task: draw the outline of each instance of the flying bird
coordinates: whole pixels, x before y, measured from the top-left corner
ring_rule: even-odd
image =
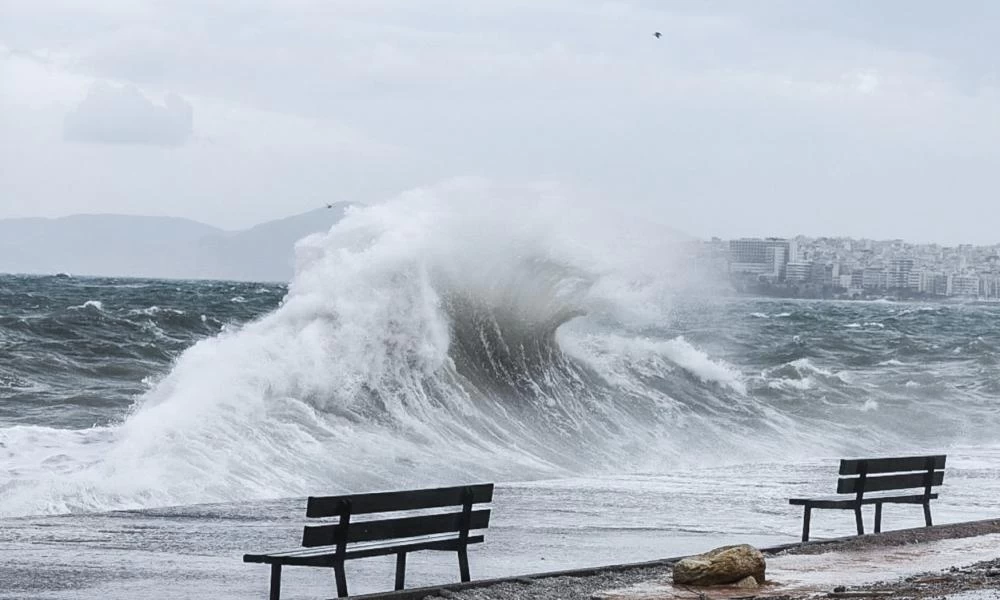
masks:
[[[658,31],[653,33],[653,36],[658,39],[662,37],[662,33]]]

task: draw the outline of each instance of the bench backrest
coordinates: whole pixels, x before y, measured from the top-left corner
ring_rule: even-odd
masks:
[[[339,517],[338,523],[305,527],[302,545],[308,547],[336,545],[338,553],[344,552],[346,544],[354,542],[378,541],[446,533],[458,533],[461,538],[467,538],[469,531],[489,527],[490,509],[473,510],[473,504],[492,502],[493,483],[441,488],[357,494],[327,497],[308,497],[307,518]],[[460,506],[460,511],[351,522],[352,515],[448,508]]]
[[[942,485],[946,458],[946,455],[932,455],[889,458],[855,459],[841,459],[839,474],[843,476],[838,481],[837,493],[845,494],[852,493],[857,495],[859,502],[866,492],[873,492],[923,488],[924,496],[930,496],[932,487]]]

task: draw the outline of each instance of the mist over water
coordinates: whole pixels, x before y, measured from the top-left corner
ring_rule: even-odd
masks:
[[[995,443],[999,312],[994,306],[770,301],[719,297],[700,288],[677,238],[664,229],[612,214],[580,210],[556,188],[504,188],[464,179],[351,212],[329,232],[299,242],[296,276],[289,285],[0,277],[0,446],[0,515],[70,512],[265,498],[477,480],[504,481],[630,472],[657,474],[673,467],[869,451],[944,450],[951,444]]]

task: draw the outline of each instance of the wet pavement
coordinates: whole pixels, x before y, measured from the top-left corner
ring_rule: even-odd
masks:
[[[767,583],[759,589],[748,589],[729,586],[697,587],[671,584],[669,574],[622,589],[603,590],[593,596],[599,600],[657,600],[690,599],[701,594],[708,598],[721,599],[754,596],[806,595],[830,592],[840,586],[851,587],[904,578],[924,573],[945,570],[956,565],[965,565],[995,558],[1000,554],[1000,533],[975,537],[943,540],[890,547],[874,546],[846,551],[833,551],[820,554],[789,554],[767,558]]]
[[[757,465],[693,466],[667,476],[635,475],[498,484],[486,543],[470,548],[472,576],[479,579],[644,561],[703,552],[717,546],[740,543],[764,547],[797,541],[801,525],[801,510],[787,505],[787,497],[817,492],[835,483],[835,461],[820,459],[806,463],[764,463]],[[107,600],[210,598],[214,600],[241,600],[266,597],[269,571],[265,566],[242,564],[242,553],[289,548],[300,543],[304,521],[304,498],[234,504],[201,505],[104,513],[11,518],[0,521],[0,600],[67,600],[100,598]],[[1000,472],[984,472],[978,462],[955,460],[946,492],[934,506],[934,517],[943,524],[997,516],[994,503],[985,501],[1000,494]],[[412,587],[448,584],[458,580],[457,560],[452,553],[415,553],[408,562],[407,583]],[[334,596],[333,575],[326,569],[291,568],[284,573],[282,597],[288,600],[327,598]],[[383,557],[349,563],[348,580],[352,593],[380,592],[392,588],[395,557]],[[853,518],[843,511],[826,511],[813,521],[815,537],[836,537],[853,531]],[[885,514],[885,526],[897,529],[922,524],[920,507],[900,507]],[[733,481],[757,481],[752,494],[733,494]],[[801,557],[802,570],[810,569],[807,557]]]

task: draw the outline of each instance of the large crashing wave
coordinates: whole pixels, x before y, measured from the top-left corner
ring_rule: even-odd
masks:
[[[636,333],[669,318],[664,296],[684,275],[672,268],[673,240],[655,227],[642,231],[609,223],[614,215],[579,210],[551,189],[511,189],[465,180],[413,192],[383,204],[353,210],[329,232],[299,242],[297,272],[279,309],[261,319],[192,346],[117,425],[78,431],[19,426],[4,430],[0,453],[12,467],[0,489],[0,512],[10,515],[224,501],[474,480],[531,478],[629,469],[655,470],[699,453],[722,455],[752,436],[765,453],[770,430],[776,439],[795,435],[790,423],[747,400],[741,374],[679,338],[655,339]]]

